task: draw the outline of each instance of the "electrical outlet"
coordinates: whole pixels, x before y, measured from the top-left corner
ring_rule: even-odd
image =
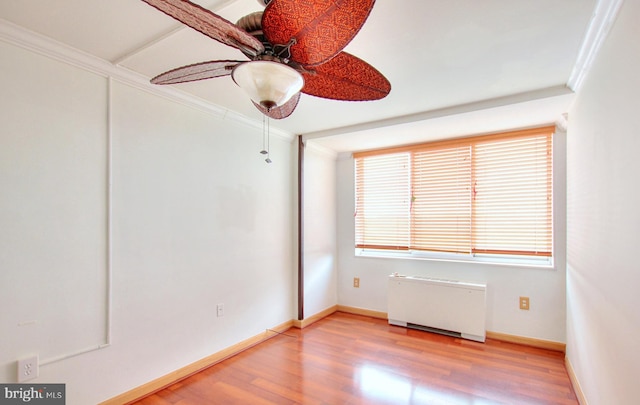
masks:
[[[360,287],[360,281],[359,277],[354,277],[353,282],[353,287],[358,288]]]
[[[224,304],[217,304],[216,309],[216,311],[217,317],[223,317],[224,315]]]
[[[17,373],[17,378],[19,383],[31,380],[37,378],[39,374],[38,355],[35,355],[30,357],[18,360]]]
[[[519,299],[520,305],[521,306],[519,306],[521,310],[529,310],[530,308],[530,304],[529,297],[520,297]]]

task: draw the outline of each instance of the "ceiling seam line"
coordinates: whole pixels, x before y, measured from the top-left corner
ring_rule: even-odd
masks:
[[[134,56],[170,37],[188,27],[182,24],[176,26],[172,29],[139,46],[121,55],[110,61],[113,65],[119,65]],[[230,0],[224,2],[221,4],[208,9],[210,11],[216,13],[220,10],[238,1],[239,0]]]

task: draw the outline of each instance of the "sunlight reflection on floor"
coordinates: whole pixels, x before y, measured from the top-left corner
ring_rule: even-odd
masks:
[[[429,387],[418,381],[411,379],[375,365],[365,364],[358,368],[355,377],[355,383],[361,391],[363,397],[375,404],[392,404],[396,405],[405,404],[456,405],[484,405],[495,404],[495,402],[472,397],[462,393],[446,392]]]

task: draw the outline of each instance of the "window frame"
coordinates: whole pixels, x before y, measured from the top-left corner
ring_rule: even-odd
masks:
[[[353,153],[354,163],[354,179],[356,211],[354,217],[354,230],[356,231],[354,243],[356,256],[375,257],[403,258],[488,263],[524,266],[542,267],[546,268],[554,266],[554,243],[555,225],[553,216],[554,204],[554,142],[555,126],[546,126],[530,129],[495,133],[486,135],[481,135],[389,148],[359,152]],[[548,136],[546,167],[548,179],[546,184],[547,192],[546,220],[549,224],[547,230],[549,234],[546,244],[548,252],[542,254],[525,252],[519,255],[517,251],[481,251],[473,251],[473,246],[469,245],[470,251],[453,253],[448,251],[420,250],[413,249],[411,241],[408,247],[399,247],[395,249],[378,248],[364,244],[358,245],[358,217],[358,181],[357,177],[358,159],[363,158],[408,152],[413,153],[426,150],[438,150],[457,147],[461,145],[470,145],[471,149],[476,144],[539,136]],[[408,175],[412,178],[412,185],[411,204],[413,204],[413,182],[414,170],[412,156]],[[475,160],[471,158],[471,166],[475,164]],[[470,188],[474,187],[472,178]],[[414,226],[412,218],[410,227]],[[476,176],[472,169],[472,176]],[[475,233],[471,228],[471,234]]]

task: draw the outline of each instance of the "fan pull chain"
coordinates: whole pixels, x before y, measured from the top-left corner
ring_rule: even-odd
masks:
[[[263,137],[263,147],[259,154],[266,155],[265,163],[272,163],[272,160],[270,159],[270,155],[269,151],[270,147],[270,124],[269,117],[263,114],[263,129],[262,133]],[[266,148],[265,146],[266,143]]]
[[[270,158],[270,122],[269,117],[266,117],[267,135],[267,150],[266,148],[267,153],[267,157],[265,160],[266,163],[272,163],[272,161]]]
[[[263,125],[262,132],[263,144],[262,149],[259,153],[264,155],[268,154],[268,151],[266,149],[265,142],[266,144],[266,120],[265,122],[266,117],[267,116],[263,115]]]

